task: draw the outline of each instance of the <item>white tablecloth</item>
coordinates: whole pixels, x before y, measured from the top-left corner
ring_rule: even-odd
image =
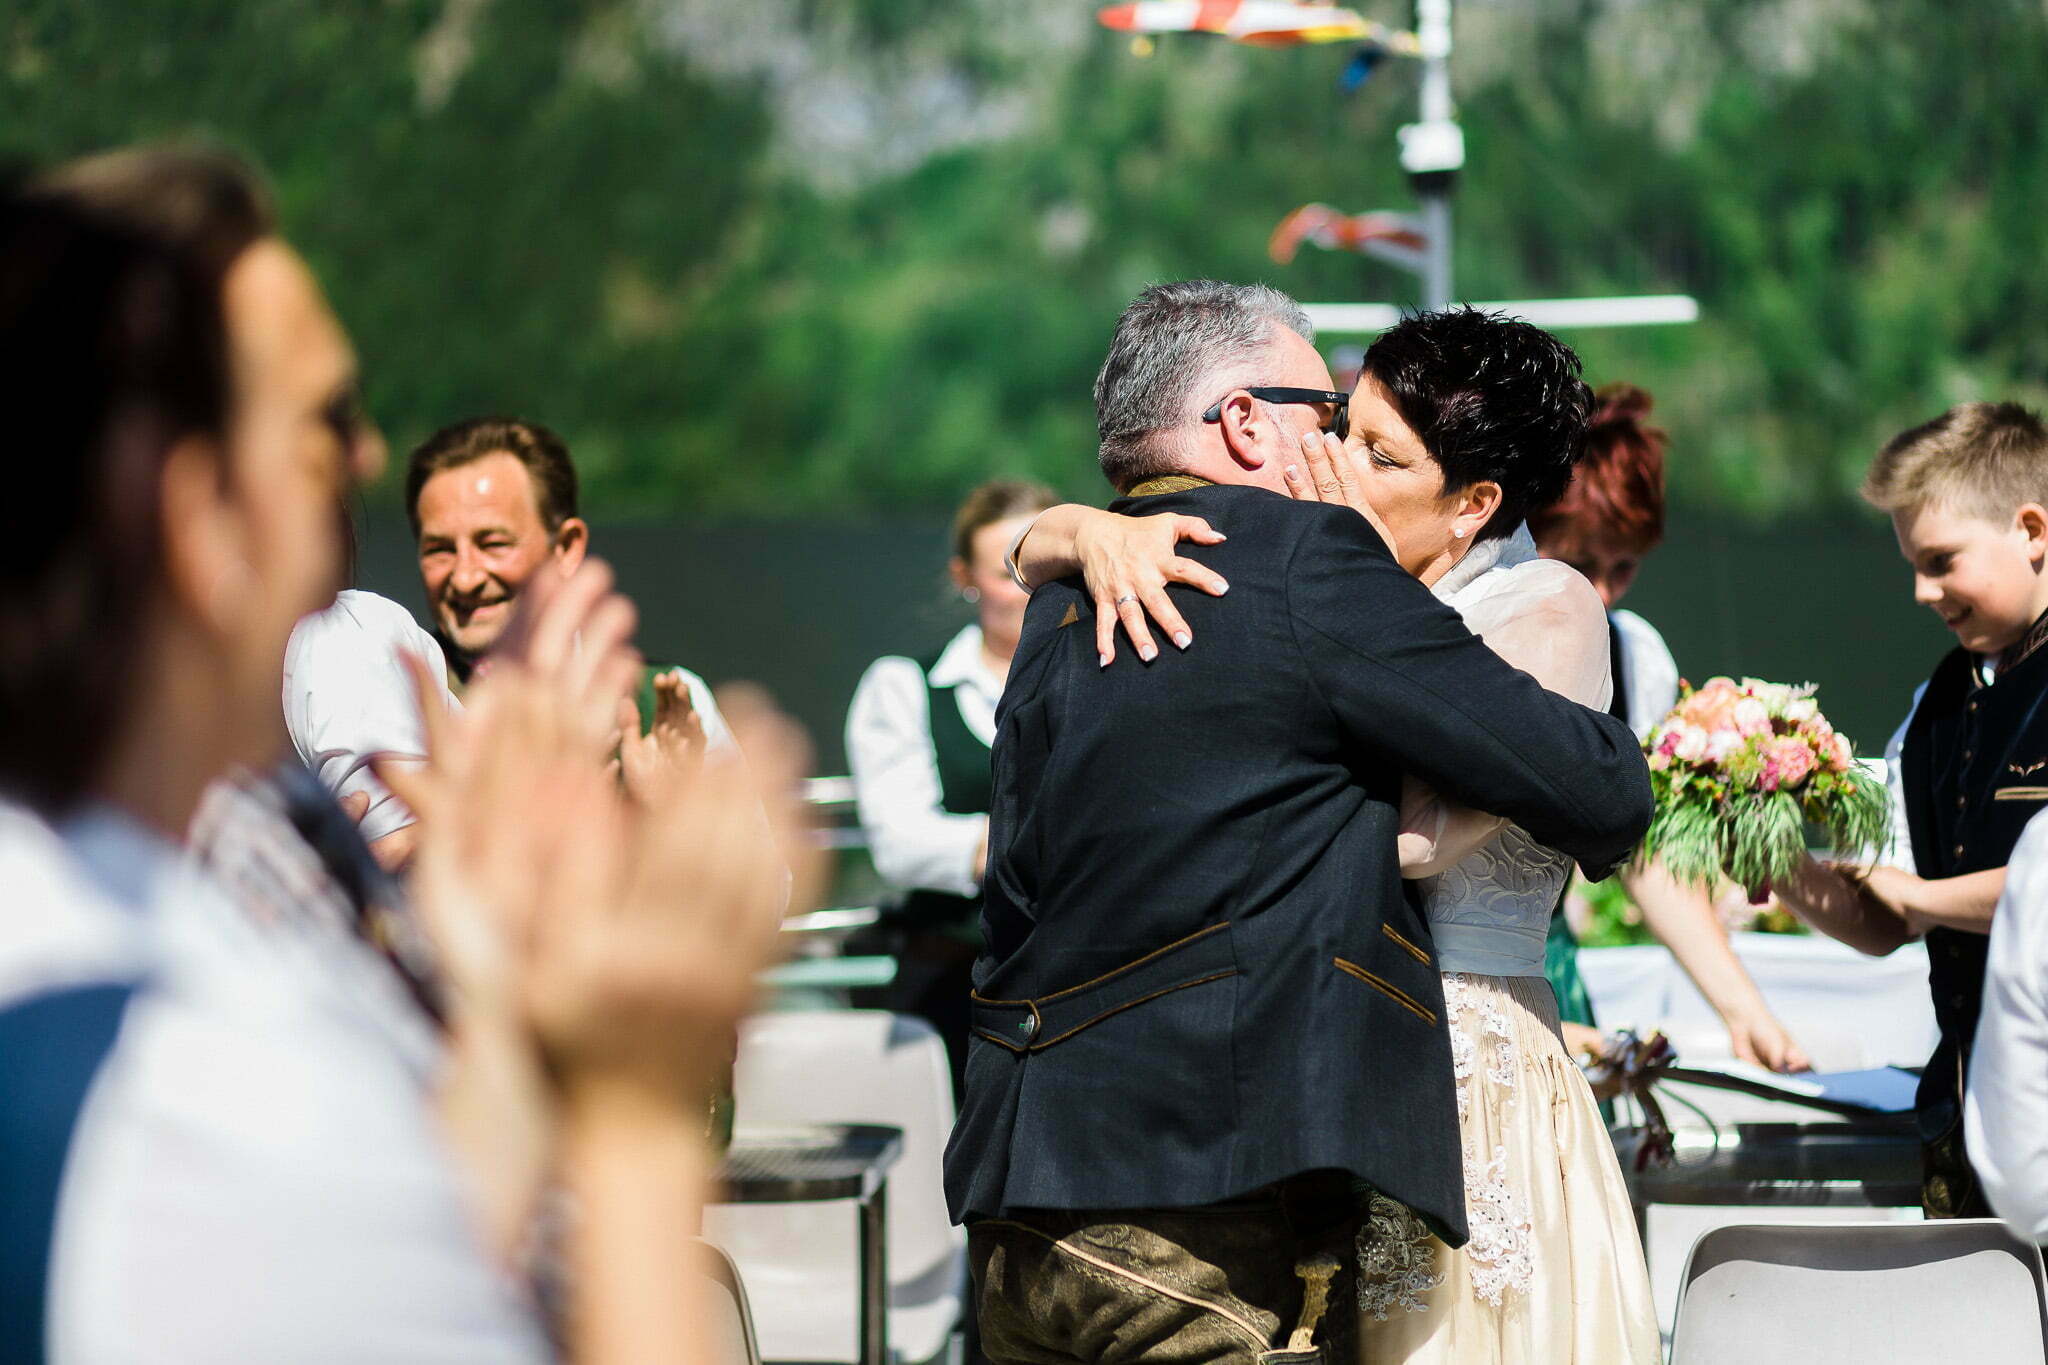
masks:
[[[1741,933],[1733,936],[1736,951],[1775,1013],[1823,1072],[1891,1065],[1920,1066],[1926,1062],[1937,1036],[1928,987],[1925,947],[1911,943],[1885,958],[1872,958],[1825,937]],[[1581,969],[1602,1030],[1663,1028],[1686,1064],[1711,1067],[1730,1056],[1727,1037],[1718,1017],[1664,947],[1652,946],[1581,950]]]

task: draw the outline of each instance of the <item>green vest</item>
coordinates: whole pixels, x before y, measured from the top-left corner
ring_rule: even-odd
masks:
[[[1544,969],[1556,996],[1561,1020],[1593,1027],[1595,1023],[1590,997],[1580,973],[1577,957],[1579,947],[1560,907],[1553,914],[1547,939]]]
[[[937,656],[919,662],[925,676],[929,728],[941,790],[941,807],[951,815],[987,815],[993,794],[990,749],[968,727],[960,711],[956,686],[936,686],[929,677]],[[979,942],[980,897],[963,897],[935,890],[917,889],[906,894],[891,917],[904,927],[943,933],[974,942]]]

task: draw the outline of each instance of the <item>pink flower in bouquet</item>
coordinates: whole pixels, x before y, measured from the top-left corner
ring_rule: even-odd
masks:
[[[1695,724],[1681,723],[1671,728],[1667,735],[1671,756],[1685,762],[1697,762],[1706,756],[1709,740],[1709,734]]]
[[[1836,772],[1845,772],[1850,770],[1854,762],[1853,746],[1847,737],[1837,732],[1830,735],[1830,746],[1829,767]]]
[[[1682,718],[1693,725],[1709,731],[1732,728],[1734,707],[1744,698],[1742,692],[1729,678],[1717,677],[1710,680],[1683,703],[1680,709]]]
[[[1807,779],[1816,768],[1816,756],[1807,743],[1795,737],[1786,737],[1772,742],[1765,750],[1765,767],[1764,784],[1767,788],[1796,787]]]
[[[1771,734],[1772,727],[1770,711],[1761,700],[1746,696],[1738,699],[1730,709],[1730,717],[1734,729],[1744,736],[1757,736]]]
[[[1743,747],[1746,738],[1739,732],[1731,729],[1723,729],[1713,732],[1707,739],[1705,758],[1709,763],[1721,763]]]

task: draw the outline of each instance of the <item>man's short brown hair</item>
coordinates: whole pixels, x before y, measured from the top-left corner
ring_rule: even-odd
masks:
[[[440,429],[413,451],[408,463],[405,488],[407,513],[416,538],[421,528],[418,506],[423,485],[434,475],[500,453],[513,455],[526,469],[534,491],[541,525],[552,536],[567,519],[579,516],[577,477],[565,443],[555,432],[537,423],[508,418],[486,417],[456,423]]]
[[[1973,402],[1958,406],[1893,438],[1877,455],[1866,474],[1861,491],[1866,500],[1883,511],[1898,512],[1934,505],[2000,522],[2028,503],[2048,505],[2048,428],[2037,413],[2015,402]]]

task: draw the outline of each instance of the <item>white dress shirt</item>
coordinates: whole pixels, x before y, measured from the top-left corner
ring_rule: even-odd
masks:
[[[413,824],[415,816],[370,770],[374,754],[424,759],[426,748],[414,685],[401,660],[402,652],[421,658],[440,683],[441,703],[452,710],[460,706],[446,686],[446,662],[437,643],[400,604],[365,591],[347,590],[330,607],[301,619],[288,641],[283,678],[283,703],[287,729],[297,755],[337,798],[360,792],[369,793],[372,802],[358,825],[366,841],[374,841]]]
[[[978,896],[983,870],[976,857],[986,828],[986,815],[948,813],[941,804],[941,782],[932,736],[926,673],[916,661],[896,655],[877,659],[864,674],[850,705],[846,728],[846,745],[860,816],[877,872],[898,890],[928,889],[964,896]],[[983,660],[981,627],[971,624],[951,639],[929,674],[932,685],[951,688],[961,717],[970,732],[985,745],[993,745],[996,707],[1004,685]]]
[[[2048,811],[2031,818],[2009,861],[2004,889],[1993,915],[1984,999],[1964,1097],[1966,1140],[1970,1160],[1995,1211],[2035,1242],[2048,1242]]]
[[[59,1189],[47,1292],[49,1359],[54,1362],[407,1361],[542,1362],[549,1356],[533,1309],[484,1253],[434,1121],[428,1068],[379,1017],[365,984],[389,972],[366,945],[306,932],[306,923],[263,926],[225,900],[187,858],[123,816],[100,810],[65,825],[61,843],[29,813],[0,807],[0,869],[8,877],[10,918],[39,927],[40,945],[0,935],[0,983],[17,998],[35,989],[31,977],[75,980],[79,962],[98,955],[108,980],[134,979],[122,956],[138,957],[142,980],[80,1111]]]

